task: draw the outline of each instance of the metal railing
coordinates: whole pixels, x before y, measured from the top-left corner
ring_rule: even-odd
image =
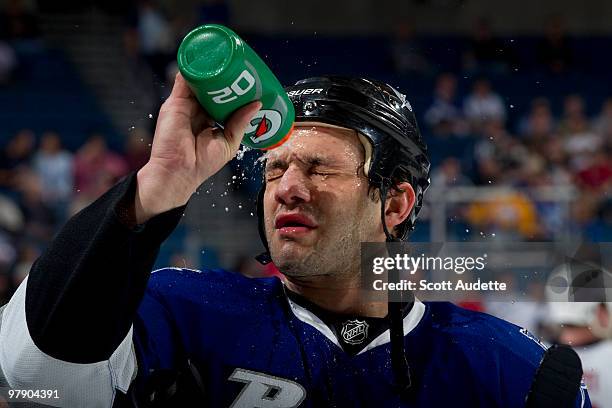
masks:
[[[499,201],[501,197],[522,194],[533,202],[541,202],[556,203],[559,207],[565,222],[560,223],[560,228],[553,230],[553,241],[568,241],[571,236],[571,204],[579,196],[574,186],[549,186],[534,188],[519,188],[504,186],[437,187],[433,186],[427,191],[425,203],[425,215],[430,221],[430,236],[432,242],[446,242],[449,217],[449,209],[453,206],[460,204],[481,203]]]

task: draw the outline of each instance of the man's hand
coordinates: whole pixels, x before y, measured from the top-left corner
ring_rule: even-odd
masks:
[[[236,155],[246,128],[250,120],[261,107],[261,102],[253,102],[237,110],[227,122],[224,130],[213,126],[214,122],[206,113],[199,104],[179,72],[176,77],[172,93],[161,107],[154,137],[150,159],[137,174],[137,187],[134,210],[137,224],[143,223],[155,215],[176,207],[186,204],[190,197],[202,183],[217,172]]]

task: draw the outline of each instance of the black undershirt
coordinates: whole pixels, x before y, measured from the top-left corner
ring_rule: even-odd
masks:
[[[135,225],[129,214],[134,202],[136,187],[136,173],[132,173],[110,189],[93,203],[74,216],[65,224],[46,250],[33,265],[28,278],[25,304],[27,325],[31,336],[37,347],[50,356],[65,361],[84,364],[107,360],[125,338],[135,317],[161,244],[170,234],[182,218],[185,206],[172,209],[156,216],[141,225]]]
[[[348,354],[355,355],[364,349],[370,342],[389,329],[390,322],[388,316],[384,317],[369,317],[350,314],[345,314],[335,313],[324,309],[300,295],[284,287],[285,293],[290,300],[313,313],[327,325],[336,337],[343,350]],[[409,302],[402,305],[402,314],[404,319],[412,309],[414,302]]]

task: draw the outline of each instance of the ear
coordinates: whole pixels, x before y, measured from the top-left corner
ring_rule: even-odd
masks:
[[[385,205],[385,221],[389,232],[393,231],[394,227],[400,224],[407,219],[416,202],[415,193],[411,185],[407,182],[401,182],[396,187],[389,190]]]

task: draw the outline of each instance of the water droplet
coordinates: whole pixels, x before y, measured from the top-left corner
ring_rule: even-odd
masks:
[[[229,212],[229,208],[227,207],[225,207],[225,211],[228,212]]]
[[[242,205],[238,205],[238,208],[241,209],[242,209]]]
[[[154,116],[150,113],[149,112],[148,116],[151,120],[153,117]]]
[[[470,231],[470,230],[466,228],[465,231],[467,233],[471,232]]]
[[[244,158],[244,154],[252,149],[246,146],[241,146],[236,155],[236,159],[238,160],[242,160]]]

